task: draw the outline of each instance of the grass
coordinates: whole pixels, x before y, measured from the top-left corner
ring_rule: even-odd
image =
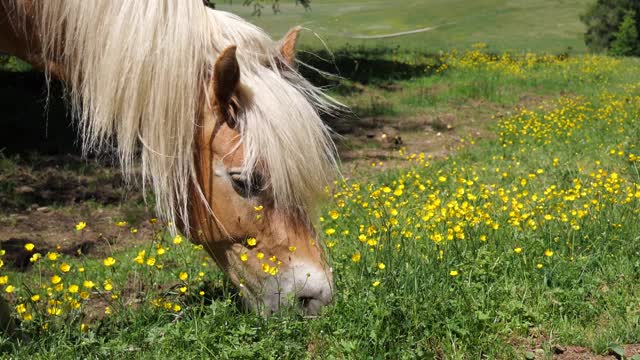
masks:
[[[312,2],[312,12],[306,12],[292,0],[281,0],[281,14],[274,15],[268,7],[264,9],[262,17],[250,16],[254,8],[242,6],[241,2],[217,1],[217,8],[236,13],[265,29],[274,36],[283,36],[291,26],[302,25],[314,31],[335,50],[348,44],[358,47],[378,48],[382,47],[435,52],[457,48],[467,48],[478,42],[487,42],[493,51],[542,51],[556,53],[568,51],[586,52],[582,36],[585,30],[579,18],[591,0],[539,0],[534,2],[523,0],[510,1],[502,0],[418,0],[404,1],[399,5],[396,1],[378,0],[320,0]],[[381,40],[359,40],[352,37],[358,35],[381,35],[434,26],[439,28],[428,32]],[[311,34],[305,34],[302,44],[308,47],[323,48],[322,43]]]
[[[202,250],[183,241],[176,245],[157,223],[148,244],[93,257],[60,254],[54,261],[45,252],[29,272],[3,271],[15,288],[8,296],[13,306],[25,305],[19,317],[32,316],[21,324],[17,338],[3,338],[1,346],[10,356],[35,358],[66,357],[99,357],[154,358],[167,356],[233,358],[514,358],[538,348],[550,356],[553,345],[580,345],[605,354],[615,344],[640,343],[640,249],[638,217],[640,197],[639,159],[640,73],[637,60],[602,57],[490,57],[478,49],[447,56],[431,76],[396,82],[400,90],[390,91],[371,85],[342,99],[358,105],[367,99],[366,91],[377,92],[395,115],[442,111],[477,100],[510,108],[485,125],[495,135],[485,138],[464,137],[457,142],[457,152],[443,159],[400,151],[402,166],[381,172],[377,163],[366,176],[357,174],[337,184],[319,222],[334,272],[337,292],[334,303],[317,319],[304,319],[294,311],[285,311],[266,320],[235,306],[236,295]],[[516,106],[523,95],[535,93],[548,100],[522,107]],[[107,241],[118,242],[131,235],[130,225],[123,225],[120,235]],[[104,265],[107,257],[115,259],[115,265]],[[62,262],[71,265],[68,272],[61,271]],[[425,90],[440,89],[425,99]],[[92,280],[94,287],[82,287],[85,280]],[[54,273],[61,277],[59,284],[52,283]],[[79,285],[79,292],[70,292],[70,285]],[[40,294],[41,300],[32,301],[33,293]],[[81,240],[84,229],[76,233]]]
[[[403,116],[414,116],[422,112],[436,110],[440,111],[450,108],[452,104],[461,104],[476,101],[485,101],[492,104],[513,106],[521,101],[523,96],[532,95],[539,97],[555,96],[560,93],[582,94],[589,96],[596,96],[603,86],[610,84],[614,87],[627,83],[638,76],[635,70],[638,62],[631,59],[625,60],[626,66],[615,66],[616,60],[586,55],[567,58],[561,56],[539,55],[532,53],[514,58],[510,55],[489,55],[483,49],[484,45],[480,44],[474,49],[458,52],[446,53],[442,56],[431,56],[415,57],[410,60],[428,76],[414,76],[407,80],[395,81],[390,89],[389,82],[379,79],[365,86],[357,82],[343,80],[333,91],[333,95],[350,105],[361,116],[385,114]],[[395,55],[396,61],[402,62],[407,60],[401,55]]]

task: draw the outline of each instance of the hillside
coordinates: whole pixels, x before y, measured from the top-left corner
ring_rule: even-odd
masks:
[[[263,8],[261,17],[251,16],[254,7],[243,7],[240,2],[219,1],[216,8],[238,14],[267,30],[273,36],[282,36],[291,26],[302,25],[314,31],[333,49],[346,44],[361,45],[369,47],[397,47],[433,51],[456,48],[466,48],[475,43],[483,42],[488,44],[492,50],[501,51],[505,50],[547,52],[562,52],[570,48],[577,52],[586,52],[582,37],[584,26],[579,19],[579,15],[584,12],[591,0],[538,0],[534,1],[518,0],[411,0],[402,2],[378,0],[317,0],[312,2],[312,12],[307,12],[300,6],[295,6],[293,0],[281,1],[281,13],[275,16],[269,7]],[[376,36],[404,32],[428,27],[438,27],[433,30],[415,34],[378,40],[362,40],[353,38],[360,36]],[[323,45],[313,35],[306,35],[303,41],[304,45],[318,47]]]

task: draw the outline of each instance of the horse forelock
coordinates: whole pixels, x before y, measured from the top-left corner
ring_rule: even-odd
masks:
[[[260,29],[236,16],[225,12],[211,11],[210,16],[226,30],[221,33],[218,42],[223,47],[236,44],[241,73],[242,91],[250,93],[238,97],[242,100],[237,119],[244,146],[245,174],[247,179],[252,179],[251,172],[261,169],[267,172],[276,207],[304,214],[315,205],[324,188],[337,175],[337,162],[336,151],[329,129],[320,118],[320,113],[333,113],[343,106],[325,95],[292,68],[288,67],[278,48],[279,44],[273,40]]]

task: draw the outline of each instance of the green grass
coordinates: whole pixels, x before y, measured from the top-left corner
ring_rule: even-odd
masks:
[[[330,90],[332,95],[352,108],[358,116],[365,117],[381,115],[402,118],[417,118],[442,114],[462,112],[461,117],[488,118],[495,112],[519,105],[535,106],[560,94],[595,97],[605,88],[623,92],[625,85],[640,80],[637,69],[640,64],[637,59],[629,58],[621,60],[583,55],[568,58],[530,54],[518,58],[488,55],[477,57],[479,50],[466,50],[439,56],[415,56],[410,61],[429,75],[413,77],[407,80],[390,81],[382,79],[372,79],[370,84],[363,84],[356,81],[342,80]],[[405,54],[400,53],[392,56],[399,64],[409,61]],[[477,126],[484,127],[481,122]]]
[[[203,253],[185,242],[177,246],[161,232],[149,245],[111,254],[117,263],[107,268],[101,258],[63,256],[55,261],[43,259],[29,273],[6,272],[17,289],[10,297],[13,304],[30,302],[25,290],[46,293],[38,284],[48,284],[62,261],[70,263],[73,269],[62,277],[66,287],[90,279],[97,284],[90,299],[79,310],[65,311],[58,317],[39,314],[34,321],[22,322],[22,339],[2,339],[2,349],[17,358],[96,357],[155,358],[169,356],[231,358],[513,358],[539,347],[550,357],[552,345],[581,345],[603,354],[614,344],[640,343],[640,226],[638,222],[640,199],[637,140],[640,136],[640,72],[637,60],[583,57],[542,61],[531,65],[526,58],[495,60],[487,56],[471,63],[467,54],[448,58],[448,67],[427,77],[398,82],[401,91],[378,90],[396,114],[446,111],[453,106],[478,100],[511,108],[486,126],[495,135],[484,139],[464,138],[459,141],[458,152],[440,160],[409,154],[398,169],[355,176],[335,189],[333,200],[324,207],[321,228],[334,271],[337,292],[333,304],[318,318],[308,320],[289,310],[265,320],[234,305],[235,293]],[[539,94],[548,100],[529,105],[525,111],[515,108],[522,94]],[[420,97],[421,89],[440,88],[430,101]],[[107,305],[113,313],[99,321],[85,315],[103,313]],[[105,279],[110,279],[115,289],[104,290]],[[179,272],[190,273],[189,280],[179,280]],[[144,264],[133,261],[144,250]],[[357,102],[365,94],[343,98]],[[63,299],[63,292],[52,291],[54,298]],[[90,324],[87,332],[80,332],[81,323]],[[151,256],[157,260],[151,267],[145,261]],[[167,249],[163,255],[157,254],[159,248]]]
[[[312,2],[313,12],[305,12],[301,6],[296,7],[293,0],[281,0],[281,14],[274,15],[269,7],[265,8],[261,17],[250,16],[254,8],[241,6],[241,2],[217,1],[217,8],[236,13],[265,29],[273,36],[282,36],[291,26],[302,25],[316,32],[334,50],[348,44],[373,48],[384,47],[408,49],[432,52],[457,48],[466,48],[475,43],[483,42],[489,44],[491,50],[563,52],[569,48],[577,52],[586,52],[582,36],[585,30],[579,18],[591,0],[540,0],[536,1],[516,0],[414,0],[401,2],[384,0],[318,0]],[[383,40],[359,40],[351,38],[356,35],[381,35],[434,26],[439,26],[436,30]],[[310,33],[304,35],[302,45],[321,48],[322,44]]]

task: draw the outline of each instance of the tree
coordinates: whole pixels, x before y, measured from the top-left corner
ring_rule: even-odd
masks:
[[[610,54],[616,56],[636,56],[640,54],[640,48],[637,25],[635,19],[636,15],[634,10],[627,10],[618,31],[614,35],[614,39],[611,44],[609,51]]]
[[[581,16],[581,20],[587,26],[587,30],[585,34],[585,42],[588,48],[595,52],[606,51],[610,49],[614,40],[621,27],[626,13],[630,10],[635,11],[634,19],[636,30],[638,32],[638,24],[640,24],[640,1],[634,0],[597,0],[594,4],[590,6],[585,14]]]
[[[274,14],[280,13],[280,0],[243,0],[242,5],[245,6],[253,6],[252,16],[261,16],[262,10],[267,3],[271,4],[271,7]],[[295,0],[295,5],[302,5],[306,11],[311,11],[311,0]],[[203,0],[205,5],[215,9],[215,4],[214,0]],[[226,0],[232,5],[233,5],[233,0]]]

